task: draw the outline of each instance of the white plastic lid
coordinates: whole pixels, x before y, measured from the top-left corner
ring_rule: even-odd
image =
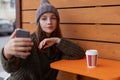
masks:
[[[97,55],[98,53],[98,51],[93,49],[89,49],[91,50],[86,50],[85,54],[88,55]]]

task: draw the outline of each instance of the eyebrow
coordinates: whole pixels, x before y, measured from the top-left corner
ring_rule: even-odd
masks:
[[[40,16],[43,17],[47,17],[47,15],[42,15],[44,16]],[[52,14],[52,15],[49,16],[55,16],[56,18],[56,15]]]

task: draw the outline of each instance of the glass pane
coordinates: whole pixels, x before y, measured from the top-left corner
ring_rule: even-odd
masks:
[[[0,0],[0,35],[6,34],[10,34],[14,31],[15,27],[15,25],[14,25],[16,21],[15,22],[16,18],[16,13],[15,0]]]

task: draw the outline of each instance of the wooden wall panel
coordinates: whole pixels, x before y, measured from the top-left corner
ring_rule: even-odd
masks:
[[[36,29],[36,25],[34,24],[23,24],[22,28],[26,30],[30,31],[30,33],[33,33]]]
[[[61,22],[65,22],[78,23],[120,23],[120,11],[118,11],[120,8],[120,7],[104,7],[106,8],[101,7],[98,7],[94,8],[85,8],[71,9],[65,9],[59,10],[59,11],[61,18]]]
[[[120,37],[120,31],[119,33],[120,29],[120,26],[110,25],[104,26],[106,25],[73,25],[65,24],[61,24],[60,26],[63,37],[68,38],[80,39],[93,40],[100,41],[113,42],[113,43],[115,42],[120,43],[120,39],[119,35]],[[32,32],[34,32],[36,28],[36,25],[34,24],[23,24],[23,28],[28,30]]]
[[[75,40],[71,40],[74,42],[77,44],[78,44],[84,48],[84,50],[91,49],[97,49],[99,53],[99,55],[98,56],[102,58],[114,59],[115,60],[120,60],[120,44],[106,43],[99,42],[85,41]]]
[[[75,43],[80,45],[84,50],[89,49],[97,49],[99,52],[99,57],[111,59],[120,60],[120,44],[116,43],[108,43],[110,42],[106,43],[108,42],[93,41],[89,41],[85,40],[87,41],[81,40],[70,40],[74,42],[75,42]],[[31,31],[31,27],[32,28],[32,32],[30,33],[34,32],[35,28],[36,30],[35,24],[23,24],[23,28],[27,30]],[[91,32],[89,32],[88,34],[90,37]],[[69,35],[73,35],[73,37],[76,33],[72,34]],[[118,32],[117,30],[116,32]],[[86,37],[88,37],[87,35]],[[104,35],[103,36],[104,38]]]
[[[40,0],[22,0],[22,10],[33,9],[34,9],[38,8],[40,4]]]
[[[68,38],[83,39],[91,40],[104,41],[116,42],[120,42],[120,36],[119,38],[120,35],[120,31],[119,33],[120,29],[120,26],[110,25],[104,26],[106,25],[69,25],[65,24],[67,25],[62,24],[61,26],[61,30],[64,37]]]
[[[120,23],[120,6],[118,7],[108,7],[102,8],[104,7],[90,8],[86,8],[84,9],[85,8],[70,9],[59,9],[60,16],[61,18],[61,22],[64,23]],[[22,13],[23,17],[23,21],[21,22],[34,22],[36,11],[34,10],[30,11],[23,11]]]
[[[120,0],[50,0],[51,3],[56,7],[57,7],[60,14],[61,22],[61,29],[63,36],[64,37],[71,40],[79,45],[85,49],[83,50],[90,49],[97,49],[99,52],[99,57],[107,58],[111,59],[120,60],[120,20]],[[36,27],[34,23],[35,22],[35,18],[36,10],[38,7],[40,3],[40,0],[22,0],[22,21],[22,25],[23,29],[29,30],[31,33],[35,31]]]
[[[52,4],[57,8],[70,7],[74,7],[89,6],[94,6],[109,5],[120,5],[120,0],[49,0],[51,3]],[[22,1],[22,8],[23,10],[30,9],[34,9],[38,8],[39,4],[40,4],[40,0],[26,0]]]
[[[36,11],[22,11],[22,22],[33,22],[34,24],[35,20]]]

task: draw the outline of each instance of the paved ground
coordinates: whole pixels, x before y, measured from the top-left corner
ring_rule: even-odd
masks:
[[[0,51],[7,42],[9,38],[9,36],[3,36],[1,37],[0,35]],[[0,63],[0,72],[4,71],[3,70],[2,66],[1,65],[1,60]]]
[[[7,42],[9,38],[9,36],[0,36],[0,51]],[[9,74],[5,72],[3,68],[2,69],[1,60],[0,63],[0,80],[6,80],[2,78],[4,78],[8,76]]]

